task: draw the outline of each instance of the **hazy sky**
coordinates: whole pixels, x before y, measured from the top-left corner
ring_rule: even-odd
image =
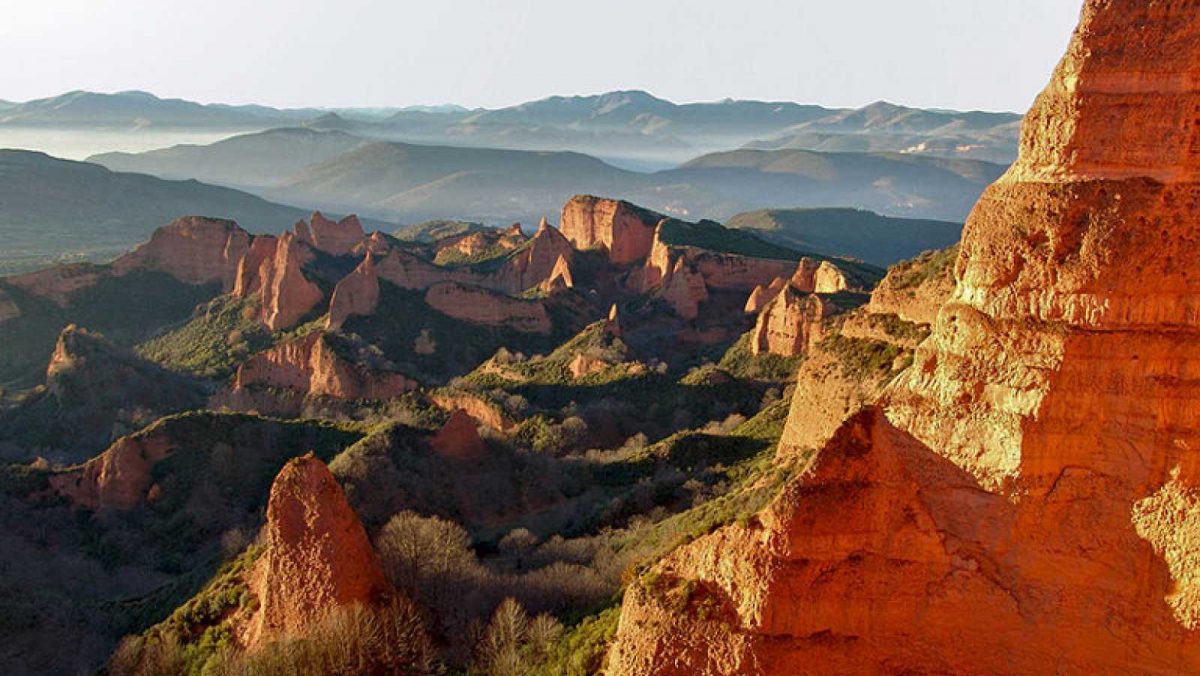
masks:
[[[395,106],[450,102],[492,108],[553,94],[576,94],[638,88],[677,101],[747,98],[855,106],[881,99],[918,106],[1023,111],[1046,82],[1078,18],[1080,0],[422,0],[0,0],[0,99],[25,100],[77,89],[108,91],[135,89],[207,102],[260,103],[281,106]]]

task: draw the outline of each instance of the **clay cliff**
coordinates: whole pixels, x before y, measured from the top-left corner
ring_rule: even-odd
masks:
[[[837,313],[837,307],[817,294],[801,294],[786,284],[775,297],[760,313],[752,333],[750,347],[752,354],[771,354],[788,357],[800,356],[809,352],[810,348],[825,336],[825,321]]]
[[[468,286],[452,282],[447,282],[431,286],[425,294],[425,302],[439,312],[460,320],[487,325],[508,327],[526,333],[548,333],[551,329],[551,322],[544,305],[538,301],[518,299],[477,287]]]
[[[362,262],[352,272],[337,283],[331,298],[326,328],[340,328],[351,315],[372,315],[378,306],[380,293],[379,278],[375,271],[374,254],[368,251]]]
[[[273,482],[267,507],[266,549],[252,574],[253,588],[259,600],[259,608],[244,640],[250,646],[280,635],[301,635],[332,610],[354,604],[370,605],[390,590],[360,520],[348,503],[342,489],[323,462],[311,454],[288,461]]]
[[[120,276],[139,270],[152,270],[166,273],[185,283],[196,285],[218,283],[223,291],[230,291],[235,283],[240,262],[251,246],[252,236],[233,221],[199,217],[184,217],[154,231],[150,240],[112,263],[113,274]]]
[[[335,344],[337,338],[320,332],[314,332],[303,337],[278,345],[256,355],[239,366],[233,384],[235,399],[239,390],[262,386],[291,390],[305,396],[323,396],[346,400],[365,399],[390,399],[417,388],[419,383],[401,374],[348,358],[347,350],[339,350]]]
[[[656,226],[665,216],[623,201],[603,198],[587,195],[576,195],[563,206],[561,220],[562,234],[579,250],[598,248],[604,249],[612,263],[620,265],[630,264],[645,258],[650,252]]]
[[[364,239],[365,233],[357,216],[351,215],[335,222],[327,218],[318,211],[313,213],[308,223],[302,221],[296,224],[297,237],[317,250],[336,256],[343,256],[348,254]]]
[[[677,581],[696,591],[684,612],[675,612],[654,585],[630,588],[609,665],[612,673],[1193,673],[1200,669],[1200,591],[1195,542],[1200,531],[1196,448],[1200,441],[1200,382],[1194,375],[1200,360],[1200,280],[1188,268],[1200,252],[1200,133],[1193,118],[1200,107],[1200,1],[1089,0],[1066,56],[1026,120],[1019,162],[983,195],[967,223],[955,270],[956,287],[908,369],[885,388],[877,404],[850,418],[812,457],[807,470],[749,524],[728,526],[673,553],[656,569],[657,580]]]

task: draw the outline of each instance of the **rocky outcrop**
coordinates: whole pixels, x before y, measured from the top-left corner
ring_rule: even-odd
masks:
[[[624,201],[607,199],[586,195],[576,195],[564,205],[561,218],[562,234],[577,248],[583,250],[598,248],[606,249],[610,262],[620,265],[629,264],[643,259],[649,254],[656,226],[663,216]]]
[[[772,301],[765,307],[759,315],[751,335],[750,348],[753,355],[770,354],[788,357],[800,356],[807,353],[812,345],[820,341],[825,335],[824,322],[837,312],[837,307],[816,294],[800,294],[789,285],[785,285]]]
[[[458,410],[462,410],[480,424],[485,425],[497,431],[508,432],[516,427],[516,422],[503,411],[496,403],[470,391],[454,390],[441,390],[430,393],[430,398],[437,406],[452,413]]]
[[[893,266],[872,293],[869,309],[874,314],[892,314],[906,321],[918,324],[933,325],[942,306],[955,290],[954,263],[958,254],[958,246],[949,249],[931,252]]]
[[[310,454],[288,461],[273,482],[267,507],[266,547],[253,572],[253,587],[260,604],[245,642],[252,647],[280,635],[301,635],[332,610],[356,604],[371,605],[390,591],[361,522],[347,501],[344,492],[323,462]]]
[[[657,293],[682,319],[694,320],[699,316],[699,306],[708,300],[709,296],[703,275],[692,268],[683,257],[679,257],[662,278]]]
[[[338,282],[331,297],[327,328],[340,328],[348,318],[355,315],[369,316],[373,314],[379,302],[380,291],[379,280],[375,270],[373,254],[369,250],[363,260],[355,270]]]
[[[765,307],[769,304],[782,292],[785,287],[789,285],[789,280],[782,278],[777,278],[767,285],[759,285],[755,287],[748,298],[743,310],[747,314],[752,314],[756,315]]]
[[[150,240],[114,261],[112,267],[114,274],[122,276],[135,271],[148,270],[166,273],[187,284],[200,285],[217,283],[225,293],[234,288],[240,262],[251,247],[252,236],[233,221],[192,216],[178,219],[154,231]]]
[[[202,406],[205,398],[203,386],[189,378],[168,371],[109,341],[100,335],[69,325],[60,333],[46,370],[45,386],[23,399],[20,405],[0,411],[0,440],[12,440],[56,461],[79,462],[104,450],[117,438],[146,426],[161,416]]]
[[[286,233],[277,240],[276,249],[267,267],[260,287],[261,299],[261,318],[264,325],[274,331],[292,327],[303,317],[313,310],[325,296],[319,287],[304,275],[303,266],[312,260],[314,255],[310,247],[291,233]]]
[[[451,282],[446,282],[429,287],[424,301],[434,309],[456,319],[479,324],[508,327],[526,333],[548,333],[551,329],[550,319],[542,302],[517,299],[484,289]]]
[[[747,526],[729,526],[674,553],[656,570],[709,592],[727,632],[718,634],[701,613],[671,612],[671,605],[640,589],[627,596],[610,668],[615,673],[848,673],[874,669],[891,673],[1192,673],[1200,669],[1200,570],[1197,566],[1200,418],[1200,312],[1200,280],[1186,264],[1200,256],[1200,149],[1194,117],[1200,101],[1194,82],[1200,60],[1200,3],[1089,0],[1068,53],[1026,120],[1019,162],[983,195],[968,221],[955,269],[956,287],[909,368],[887,387],[879,403],[846,422],[775,502]]]
[[[529,289],[547,286],[557,279],[569,286],[573,286],[568,265],[574,251],[571,242],[560,232],[543,219],[537,232],[531,240],[506,260],[504,266],[482,285],[514,295],[519,295]]]
[[[801,259],[791,277],[791,283],[799,290],[811,293],[832,294],[857,288],[844,272],[832,262],[826,260],[822,261],[806,257]]]
[[[121,438],[107,450],[77,470],[53,475],[49,478],[50,488],[54,493],[67,499],[75,506],[92,510],[107,509],[132,510],[145,502],[153,484],[152,473],[153,466],[174,451],[178,444],[168,436],[151,432]]]
[[[268,276],[278,244],[278,237],[268,235],[256,237],[252,240],[249,248],[238,263],[232,294],[237,297],[248,297],[260,292],[264,281]]]
[[[658,224],[641,278],[643,290],[653,289],[665,284],[672,271],[683,261],[702,278],[708,289],[749,292],[760,286],[768,286],[777,279],[790,277],[796,269],[796,261],[752,257],[701,248],[689,245],[672,244],[666,241],[665,230],[669,227],[690,228],[694,225],[668,220]],[[715,224],[708,224],[708,227],[721,228]]]
[[[254,356],[239,366],[233,384],[234,391],[262,386],[292,390],[307,396],[322,396],[345,400],[369,399],[380,400],[393,398],[419,387],[417,382],[401,374],[348,359],[342,355],[333,343],[334,338],[321,332],[313,332],[304,337],[271,348]]]
[[[472,416],[462,409],[454,410],[448,420],[430,440],[430,445],[442,456],[458,460],[468,460],[480,458],[486,453],[486,447],[478,431],[478,423]]]
[[[317,250],[336,256],[348,255],[366,237],[363,228],[357,216],[350,215],[336,222],[327,218],[318,211],[313,213],[308,224],[301,222],[296,225],[297,237]]]
[[[574,280],[567,257],[560,255],[546,280],[541,284],[540,289],[546,294],[561,290],[569,289],[574,287]]]

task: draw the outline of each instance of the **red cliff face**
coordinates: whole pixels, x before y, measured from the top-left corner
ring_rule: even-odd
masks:
[[[113,262],[113,271],[118,277],[139,270],[151,270],[166,273],[185,283],[199,285],[219,282],[223,291],[228,291],[234,287],[239,263],[250,247],[252,237],[233,221],[186,216],[154,231],[150,240]]]
[[[255,586],[260,604],[247,641],[251,646],[282,634],[300,635],[334,609],[355,604],[371,604],[389,589],[362,524],[348,503],[342,490],[324,463],[310,454],[287,462],[273,483],[267,508],[266,551],[255,566]]]
[[[991,673],[1194,673],[1200,670],[1200,560],[1194,543],[1200,536],[1200,378],[1200,281],[1187,262],[1200,257],[1200,129],[1194,123],[1200,100],[1200,1],[1089,0],[1069,52],[1026,121],[1019,162],[983,196],[968,221],[955,271],[957,286],[909,368],[885,390],[879,404],[846,422],[775,502],[747,526],[730,526],[672,553],[658,570],[703,587],[723,610],[724,633],[697,613],[673,613],[652,594],[635,589],[627,598],[610,667],[614,673]]]
[[[460,460],[468,460],[481,457],[485,454],[486,450],[485,444],[479,434],[477,421],[463,409],[457,409],[451,415],[448,421],[430,440],[430,444],[436,451],[444,456]]]
[[[337,284],[331,298],[327,328],[338,328],[351,316],[358,315],[368,316],[374,313],[379,301],[380,287],[374,264],[374,255],[369,251],[357,268]]]
[[[434,309],[453,318],[475,323],[496,326],[507,326],[526,333],[548,333],[551,329],[550,318],[541,302],[517,299],[481,288],[448,282],[431,286],[426,293],[425,302]]]
[[[343,358],[331,345],[328,338],[322,333],[314,332],[304,337],[279,345],[254,356],[239,367],[233,383],[235,390],[257,386],[266,386],[293,390],[305,395],[330,397],[343,400],[366,399],[389,399],[415,389],[418,384],[402,374],[371,369]]]
[[[232,291],[233,295],[243,298],[261,292],[264,280],[268,279],[277,248],[279,239],[273,236],[261,236],[253,239],[248,250],[238,262],[234,286]]]
[[[303,265],[313,259],[311,248],[291,233],[285,233],[278,241],[275,252],[261,285],[262,321],[270,330],[280,330],[292,327],[315,307],[324,297],[319,287],[304,276]]]
[[[802,294],[795,291],[791,286],[785,285],[772,301],[759,314],[752,336],[750,347],[753,354],[769,354],[790,357],[806,354],[810,348],[824,337],[824,320],[836,313],[836,307],[816,294]]]
[[[92,510],[102,509],[131,510],[143,504],[152,485],[151,468],[175,449],[175,442],[166,435],[150,431],[118,439],[108,450],[86,463],[80,469],[54,475],[49,479],[52,492],[67,498],[73,505]]]
[[[543,219],[537,233],[521,250],[517,251],[491,279],[484,282],[484,286],[514,295],[518,295],[531,288],[538,288],[549,283],[557,274],[560,279],[564,275],[558,261],[563,260],[563,265],[570,261],[574,253],[574,249],[570,241],[560,232]],[[564,272],[569,279],[569,268]]]
[[[561,220],[563,235],[578,249],[604,248],[608,253],[610,261],[617,264],[628,264],[643,259],[649,254],[656,224],[664,217],[626,202],[583,195],[576,195],[564,205]]]
[[[353,215],[348,216],[336,222],[325,217],[318,211],[311,216],[307,232],[310,239],[308,243],[318,250],[337,256],[347,255],[364,239],[365,235],[363,228],[357,216]],[[297,231],[305,231],[299,227]]]

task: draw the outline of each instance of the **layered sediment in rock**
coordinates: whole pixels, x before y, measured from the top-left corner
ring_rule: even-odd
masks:
[[[425,301],[430,307],[451,317],[465,321],[492,326],[503,326],[527,333],[548,333],[551,329],[551,322],[543,304],[537,301],[521,300],[476,287],[449,282],[431,286],[425,294]]]
[[[344,400],[367,399],[389,399],[415,389],[419,383],[399,373],[377,369],[346,359],[331,343],[331,338],[320,332],[314,332],[304,337],[276,346],[254,356],[239,366],[233,385],[235,395],[238,390],[262,386],[292,390],[306,396],[325,396]]]
[[[1200,104],[1200,2],[1089,0],[1069,52],[1026,121],[1019,162],[982,197],[967,224],[955,272],[957,286],[908,370],[885,390],[879,406],[854,417],[817,453],[810,468],[749,526],[731,526],[674,552],[658,570],[707,590],[731,631],[720,634],[698,613],[670,613],[670,605],[639,589],[628,595],[609,668],[615,673],[843,673],[875,670],[894,673],[1192,673],[1200,669],[1200,569],[1197,560],[1200,424],[1200,278],[1189,269],[1200,253],[1200,129],[1194,123]]]
[[[251,646],[281,635],[302,635],[332,610],[356,604],[370,605],[390,590],[360,520],[348,503],[343,491],[324,463],[311,454],[288,461],[274,481],[267,508],[266,551],[256,564],[253,587],[260,602],[245,641]]]
[[[119,276],[142,270],[150,270],[166,273],[185,283],[196,285],[219,283],[223,292],[234,288],[240,262],[251,246],[251,236],[234,221],[199,217],[185,217],[155,230],[150,240],[113,262],[113,273]]]
[[[562,234],[579,250],[598,248],[606,250],[610,261],[619,265],[630,264],[645,258],[650,253],[656,225],[665,217],[627,202],[584,195],[576,195],[564,205],[561,220]]]

